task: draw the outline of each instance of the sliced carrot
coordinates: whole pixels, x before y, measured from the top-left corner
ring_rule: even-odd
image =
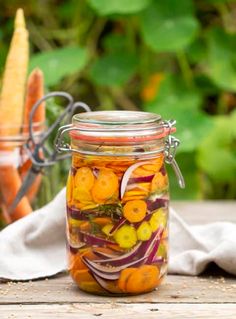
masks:
[[[92,281],[83,281],[78,284],[80,285],[78,285],[81,290],[92,293],[97,294],[104,294],[104,289],[94,280]]]
[[[164,162],[164,156],[161,156],[156,159],[152,161],[152,164],[146,164],[142,166],[144,170],[150,171],[155,173],[159,171],[162,166]]]
[[[159,274],[160,274],[159,270],[156,266],[150,265],[144,265],[142,266],[132,273],[130,275],[128,278],[126,286],[126,291],[130,293],[140,293],[147,292],[152,290],[158,285],[159,279]]]
[[[146,196],[148,195],[148,191],[142,190],[132,190],[125,192],[124,196],[128,196],[126,197],[133,196]]]
[[[136,200],[142,200],[146,198],[146,196],[142,195],[138,196],[124,196],[122,199],[122,203],[125,203],[129,201]]]
[[[77,187],[81,189],[84,189],[88,191],[92,189],[95,179],[95,178],[93,174],[91,169],[88,167],[82,167],[78,169],[75,176],[75,187]]]
[[[168,179],[167,175],[165,175],[163,176],[161,172],[157,172],[152,180],[151,185],[151,191],[154,192],[160,192],[165,190],[168,186]]]
[[[83,282],[89,282],[94,281],[94,279],[90,272],[89,273],[89,269],[83,269],[81,270],[76,270],[73,274],[72,276],[74,280],[75,280],[78,285],[79,285]]]
[[[74,184],[73,177],[71,173],[70,172],[67,179],[66,192],[66,197],[67,201],[69,204],[69,206],[72,202],[73,196],[73,192]]]
[[[125,191],[124,197],[138,197],[142,196],[142,199],[147,197],[148,196],[148,192],[144,190],[134,190],[126,192]]]
[[[91,230],[91,225],[89,221],[84,221],[80,224],[79,228],[81,231],[88,232]]]
[[[126,286],[128,279],[133,272],[137,270],[137,268],[127,268],[123,270],[122,269],[120,276],[118,280],[118,287],[124,292],[126,292]]]
[[[72,159],[72,167],[76,168],[80,168],[80,167],[84,166],[84,161],[80,156],[73,154]],[[73,148],[73,145],[72,146]]]
[[[81,210],[86,210],[93,209],[99,206],[98,205],[98,204],[91,203],[89,204],[81,205]]]
[[[97,202],[111,198],[117,191],[119,185],[117,176],[116,176],[112,170],[104,168],[100,170],[97,180],[95,182],[93,187],[91,191],[94,201]]]
[[[69,268],[72,274],[73,273],[78,270],[81,270],[88,269],[86,265],[84,263],[82,259],[83,256],[91,260],[95,258],[96,256],[91,249],[92,248],[85,248],[85,250],[77,254],[76,255],[71,262],[71,266],[70,264]]]
[[[89,204],[90,202],[90,205],[93,201],[93,199],[89,191],[90,190],[84,189],[86,188],[75,187],[73,190],[73,199],[76,201],[78,201],[85,204]]]
[[[104,225],[108,224],[112,223],[112,219],[109,217],[97,217],[93,219],[93,222],[101,226],[106,226]]]
[[[69,265],[69,269],[72,275],[73,275],[75,271],[79,270],[83,270],[87,269],[87,267],[82,260],[81,256],[78,254],[73,258],[75,259],[71,260],[71,264]]]
[[[142,167],[139,167],[133,171],[132,176],[133,177],[141,177],[150,176],[148,175],[152,174],[152,172],[148,171]]]
[[[145,201],[141,200],[131,200],[133,201],[129,201],[124,205],[123,210],[123,214],[126,219],[132,223],[139,222],[143,220],[146,214],[147,209],[147,205]]]

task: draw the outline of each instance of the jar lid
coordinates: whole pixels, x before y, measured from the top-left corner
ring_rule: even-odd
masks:
[[[163,138],[176,130],[174,127],[169,125],[168,122],[162,120],[160,115],[152,113],[137,111],[98,111],[96,112],[92,112],[80,113],[73,116],[72,123],[72,129],[70,132],[71,139],[76,139],[90,141],[94,143],[99,142],[135,142],[146,141]]]

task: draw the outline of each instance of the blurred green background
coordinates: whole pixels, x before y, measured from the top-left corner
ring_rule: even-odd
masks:
[[[236,199],[236,1],[214,0],[100,0],[51,0],[25,1],[9,0],[0,2],[0,72],[2,73],[13,27],[13,17],[18,6],[24,9],[30,35],[31,49],[30,69],[39,66],[44,72],[47,91],[58,90],[68,91],[78,100],[82,100],[91,106],[93,110],[123,109],[134,110],[139,109],[159,113],[166,119],[173,118],[177,120],[177,136],[181,141],[177,156],[177,160],[186,180],[186,190],[180,190],[170,168],[172,188],[172,199]],[[55,188],[49,192],[49,187],[44,189],[44,196],[51,197],[64,182],[68,166],[65,162],[63,166],[55,167],[51,173]],[[60,111],[60,105],[53,103],[48,108],[48,117],[51,121]]]

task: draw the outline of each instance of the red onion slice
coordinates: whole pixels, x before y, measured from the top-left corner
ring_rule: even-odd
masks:
[[[153,175],[143,176],[130,178],[128,184],[135,183],[140,183],[151,182],[155,175],[156,174],[151,174]]]
[[[146,161],[143,162],[139,162],[134,164],[129,167],[128,168],[125,172],[122,178],[122,180],[120,186],[120,198],[122,199],[123,197],[132,172],[140,166],[148,164],[152,164],[150,163],[152,162]]]
[[[104,274],[114,274],[118,273],[118,278],[119,276],[119,272],[124,269],[132,266],[133,267],[138,266],[143,263],[144,260],[147,259],[147,256],[144,256],[136,260],[134,260],[128,263],[125,263],[120,266],[115,267],[107,266],[100,265],[93,261],[85,257],[82,257],[83,261],[84,261],[91,271],[94,270],[98,271]]]
[[[113,226],[109,233],[110,234],[114,233],[117,229],[118,229],[127,221],[126,218],[122,217],[118,222],[118,223]]]
[[[94,235],[80,231],[78,233],[80,241],[81,241],[89,245],[95,246],[112,245],[117,245],[116,242],[109,240],[108,240],[104,238],[98,237]]]
[[[119,266],[121,266],[132,261],[132,259],[136,256],[138,257],[139,254],[138,254],[141,249],[140,248],[143,244],[144,243],[140,242],[129,252],[120,256],[116,257],[114,256],[113,258],[107,259],[93,260],[94,263],[107,264],[109,264],[114,267]]]
[[[121,291],[116,285],[115,283],[113,287],[110,287],[112,286],[108,284],[110,283],[100,277],[94,274],[95,275],[93,275],[98,284],[105,290],[110,293],[111,293],[115,294],[114,293],[118,294],[116,293],[121,293]]]

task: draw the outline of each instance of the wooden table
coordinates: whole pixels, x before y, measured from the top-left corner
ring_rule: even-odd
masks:
[[[49,279],[23,283],[23,282],[0,283],[0,319],[29,318],[75,318],[79,319],[86,318],[108,318],[112,319],[151,318],[165,319],[184,318],[219,318],[224,319],[229,318],[236,319],[236,279],[218,270],[211,268],[208,272],[199,277],[176,276],[170,275],[164,284],[157,291],[139,296],[129,297],[114,297],[110,298],[90,295],[82,292],[78,290],[69,277],[65,274]],[[173,207],[190,223],[205,223],[218,220],[226,220],[236,222],[236,203],[232,202],[174,202]]]

